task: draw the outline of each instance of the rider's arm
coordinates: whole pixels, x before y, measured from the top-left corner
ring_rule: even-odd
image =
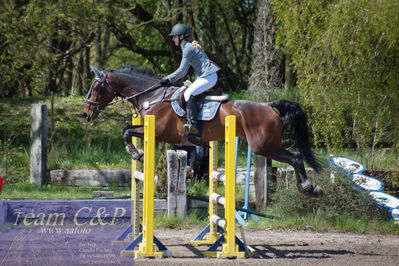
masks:
[[[188,72],[190,64],[190,62],[194,54],[194,50],[189,48],[191,47],[188,45],[186,45],[183,49],[182,59],[179,67],[176,71],[166,77],[168,79],[173,83],[179,80],[185,76]]]

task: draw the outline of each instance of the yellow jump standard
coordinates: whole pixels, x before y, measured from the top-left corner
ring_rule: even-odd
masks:
[[[155,115],[144,116],[144,172],[143,174],[137,171],[132,172],[132,179],[142,180],[141,176],[144,175],[143,190],[143,204],[142,231],[138,234],[136,233],[140,227],[139,222],[140,217],[139,214],[139,188],[137,182],[132,188],[132,201],[135,216],[130,227],[133,232],[133,235],[137,235],[121,252],[122,257],[133,253],[135,258],[152,257],[156,257],[161,258],[165,256],[171,256],[171,252],[154,236],[154,200],[155,156]],[[136,170],[137,165],[134,162],[132,166],[132,170]],[[133,249],[139,244],[138,250]],[[133,123],[138,123],[134,119]]]
[[[235,201],[236,197],[235,192],[236,175],[235,171],[236,137],[236,116],[227,116],[225,120],[225,174],[224,176],[217,172],[217,147],[216,142],[211,142],[210,159],[209,206],[209,215],[210,223],[190,242],[194,245],[211,244],[208,250],[204,252],[204,256],[212,256],[216,255],[219,258],[245,258],[246,245],[235,235],[235,229],[236,225],[235,218]],[[225,183],[225,197],[216,194],[217,181]],[[224,220],[217,215],[217,203],[224,205],[225,211]],[[223,243],[221,251],[216,250]]]

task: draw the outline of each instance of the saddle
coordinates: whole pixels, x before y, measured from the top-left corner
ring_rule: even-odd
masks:
[[[222,95],[222,90],[220,89],[216,89],[215,91],[209,92],[205,92],[199,95],[195,96],[195,98],[199,109],[203,104],[205,99],[211,100],[212,98],[207,96],[217,96],[221,97],[226,95]],[[178,98],[178,103],[181,108],[186,109],[186,102],[184,98],[184,93],[187,89],[187,87],[186,87],[181,91],[180,92]],[[215,102],[216,101],[224,101],[228,99],[216,100],[215,99],[217,98],[213,98]]]
[[[211,120],[215,115],[220,107],[221,103],[227,101],[229,98],[227,94],[222,94],[222,89],[218,89],[211,92],[205,92],[195,97],[199,112],[196,120],[205,121]],[[182,117],[186,117],[186,103],[184,97],[184,93],[190,84],[192,84],[185,81],[184,86],[174,92],[172,98],[171,104],[173,109],[178,116]]]

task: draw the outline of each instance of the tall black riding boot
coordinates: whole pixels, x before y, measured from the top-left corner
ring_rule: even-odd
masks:
[[[184,126],[186,130],[186,133],[190,135],[198,135],[199,133],[198,126],[197,128],[197,123],[196,119],[198,111],[198,107],[194,96],[190,96],[190,99],[186,102],[186,106],[187,118],[186,123]]]

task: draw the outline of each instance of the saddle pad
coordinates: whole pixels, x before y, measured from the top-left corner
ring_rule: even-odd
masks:
[[[213,119],[217,112],[221,104],[222,103],[218,101],[204,100],[203,105],[202,103],[202,108],[199,110],[198,115],[196,120],[207,121]],[[186,110],[185,110],[179,106],[178,102],[178,98],[180,93],[180,90],[175,90],[177,91],[173,94],[171,104],[172,108],[175,112],[175,113],[181,117],[186,117]]]

